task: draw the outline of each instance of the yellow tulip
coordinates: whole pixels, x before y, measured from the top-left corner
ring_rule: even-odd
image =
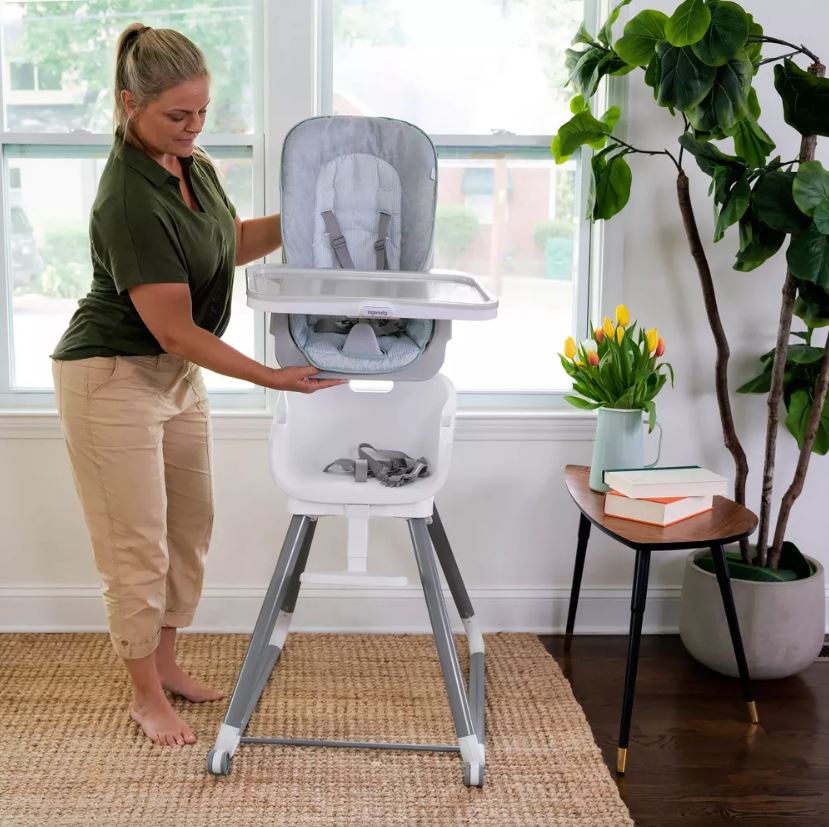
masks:
[[[616,306],[615,313],[617,323],[623,327],[627,327],[630,321],[630,316],[628,310],[624,304],[621,304]]]
[[[612,338],[615,333],[615,329],[613,323],[609,317],[604,317],[602,326],[605,333],[608,337]]]
[[[625,333],[623,325],[620,324],[616,329],[616,338],[618,343],[621,344]]]
[[[576,355],[577,349],[576,344],[574,338],[571,336],[566,338],[564,346],[564,354],[568,359],[572,359]]]
[[[659,336],[657,328],[652,328],[647,331],[646,336],[646,341],[647,345],[648,353],[652,353],[656,349],[658,342]]]

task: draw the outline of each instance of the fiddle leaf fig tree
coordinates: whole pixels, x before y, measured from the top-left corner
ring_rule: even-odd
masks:
[[[714,242],[720,242],[734,226],[737,246],[733,269],[744,272],[754,270],[785,247],[787,265],[774,349],[760,357],[761,373],[740,387],[738,392],[766,394],[768,409],[758,540],[754,550],[745,541],[741,549],[745,562],[764,568],[777,568],[783,553],[787,566],[798,553],[784,537],[792,505],[802,490],[811,454],[829,453],[829,339],[822,347],[811,344],[815,329],[829,326],[829,173],[815,158],[816,137],[829,135],[829,81],[819,57],[805,46],[773,37],[738,3],[727,0],[682,0],[671,14],[644,8],[628,20],[621,33],[613,31],[621,11],[631,0],[621,0],[594,37],[583,23],[564,59],[574,94],[569,121],[561,125],[550,146],[557,164],[579,151],[589,154],[592,177],[587,216],[592,220],[611,219],[627,205],[634,176],[628,161],[632,155],[664,156],[675,169],[678,207],[701,286],[707,316],[716,347],[715,385],[724,443],[735,463],[735,499],[744,505],[748,462],[734,425],[727,378],[729,346],[718,308],[715,286],[691,200],[686,165],[691,160],[708,179],[715,220]],[[627,74],[651,88],[655,104],[668,110],[678,123],[676,146],[642,149],[613,134],[621,114],[616,106],[599,115],[593,112],[598,90],[604,77]],[[785,122],[801,135],[800,155],[788,161],[772,155],[776,144],[760,124],[761,110],[752,81],[769,64],[773,64],[774,86],[781,98]],[[794,478],[783,495],[771,542],[771,501],[780,406],[786,410],[784,425],[797,441],[799,456]],[[770,45],[780,54],[764,58],[762,50]],[[798,317],[804,329],[792,331],[792,317]],[[805,70],[795,61],[806,59]],[[792,335],[801,341],[789,346]]]

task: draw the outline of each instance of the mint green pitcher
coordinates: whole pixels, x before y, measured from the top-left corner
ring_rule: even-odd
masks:
[[[619,409],[602,407],[597,410],[597,423],[593,454],[589,477],[589,487],[596,492],[603,493],[610,489],[602,480],[603,471],[607,469],[653,467],[658,463],[661,449],[662,428],[658,421],[655,427],[659,430],[656,457],[651,463],[644,464],[644,412],[640,409]]]

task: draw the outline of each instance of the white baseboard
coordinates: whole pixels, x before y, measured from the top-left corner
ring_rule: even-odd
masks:
[[[292,629],[304,631],[395,633],[427,633],[431,630],[421,588],[345,588],[308,585],[301,592]],[[0,588],[0,632],[27,632],[106,631],[106,621],[99,589],[94,586],[35,585]],[[569,589],[518,587],[470,589],[469,594],[484,632],[560,633],[564,630],[569,600]],[[250,633],[265,594],[264,587],[206,587],[191,631]],[[623,634],[628,632],[631,592],[623,588],[584,588],[581,593],[575,631],[582,634]],[[643,629],[645,633],[676,633],[679,623],[679,588],[653,588],[649,592]],[[444,594],[455,630],[463,631],[447,590]]]
[[[301,592],[292,629],[299,631],[357,633],[429,633],[430,626],[421,588],[346,588],[308,585]],[[106,631],[103,602],[96,586],[24,586],[0,587],[0,632],[34,632]],[[469,589],[469,595],[484,632],[527,632],[540,634],[563,633],[569,604],[569,589],[515,586]],[[266,590],[258,587],[206,587],[191,632],[251,632]],[[575,630],[577,634],[627,634],[630,616],[630,592],[627,588],[584,588],[581,592]],[[643,627],[645,634],[674,634],[678,633],[680,588],[674,587],[649,589]],[[443,590],[455,631],[464,631],[447,590]],[[827,590],[827,619],[829,615],[829,594]]]

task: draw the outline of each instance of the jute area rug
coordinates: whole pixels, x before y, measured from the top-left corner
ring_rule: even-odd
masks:
[[[633,824],[594,742],[589,725],[557,665],[533,635],[500,634],[487,636],[487,762],[484,788],[465,788],[458,754],[242,745],[234,758],[229,777],[213,777],[206,772],[206,756],[225,711],[226,701],[198,705],[176,700],[175,705],[199,737],[195,746],[164,748],[151,744],[128,718],[129,690],[123,670],[104,634],[0,634],[0,823],[4,827],[153,826],[212,827],[385,825],[472,825],[476,827],[612,827]],[[346,635],[293,633],[248,729],[249,735],[457,744],[432,637],[416,635]],[[186,669],[230,693],[249,639],[243,635],[189,634],[179,638],[179,660]],[[461,637],[456,641],[466,671],[466,643]]]

